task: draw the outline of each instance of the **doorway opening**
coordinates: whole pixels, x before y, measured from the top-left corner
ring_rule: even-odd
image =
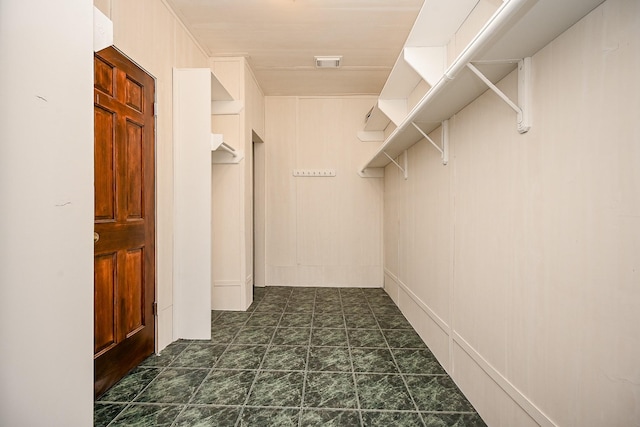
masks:
[[[253,225],[253,281],[254,287],[265,287],[266,266],[265,251],[265,230],[266,212],[265,195],[266,191],[265,184],[266,177],[265,160],[265,146],[264,142],[256,132],[252,130],[252,171],[253,181],[252,185]]]

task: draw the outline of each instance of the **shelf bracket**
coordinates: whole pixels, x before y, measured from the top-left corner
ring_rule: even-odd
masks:
[[[441,146],[438,146],[433,139],[428,136],[414,121],[410,123],[419,131],[421,135],[435,147],[441,154],[443,165],[447,165],[449,158],[449,134],[448,130],[449,126],[449,119],[442,121],[442,137]]]
[[[517,113],[517,129],[519,133],[525,133],[530,130],[531,126],[530,113],[530,102],[531,98],[530,94],[531,80],[531,58],[528,57],[518,61],[518,99],[519,105],[516,104],[471,63],[467,63],[467,67],[478,77],[510,107]],[[512,62],[510,60],[504,62]]]
[[[363,178],[383,178],[384,176],[384,168],[379,167],[375,167],[373,168],[366,168],[358,172],[358,175]]]
[[[404,178],[406,181],[408,178],[408,155],[406,149],[404,152],[404,159],[403,164],[404,162],[404,167],[402,166],[384,151],[381,152],[394,164],[403,172]]]

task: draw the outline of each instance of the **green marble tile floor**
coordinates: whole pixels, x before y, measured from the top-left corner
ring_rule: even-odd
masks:
[[[145,427],[248,426],[364,426],[481,427],[485,424],[392,301],[382,289],[266,287],[254,289],[254,302],[247,312],[213,311],[212,316],[212,341],[175,341],[158,355],[152,355],[94,402],[94,425],[98,427],[135,426]]]

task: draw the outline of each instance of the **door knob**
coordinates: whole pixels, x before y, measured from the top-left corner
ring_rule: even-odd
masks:
[[[100,237],[98,233],[94,231],[94,244],[98,242]]]

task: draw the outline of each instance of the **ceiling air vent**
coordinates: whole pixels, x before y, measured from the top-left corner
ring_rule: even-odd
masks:
[[[342,56],[315,56],[315,60],[316,68],[339,68],[341,64]]]

